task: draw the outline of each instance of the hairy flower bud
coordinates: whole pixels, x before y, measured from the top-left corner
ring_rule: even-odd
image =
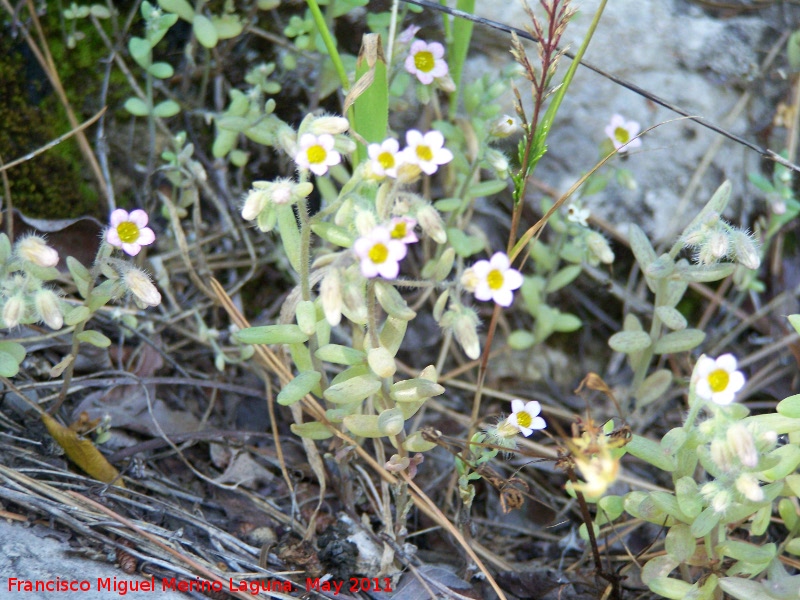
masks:
[[[586,244],[588,249],[591,254],[604,264],[612,264],[615,258],[615,255],[605,237],[594,231],[590,231],[586,236]]]
[[[17,252],[22,259],[41,267],[54,267],[59,261],[58,251],[47,245],[43,239],[37,236],[29,236],[22,239],[17,243],[16,248]]]
[[[333,116],[324,116],[315,119],[311,122],[307,131],[316,135],[325,134],[335,135],[345,133],[349,128],[349,120],[343,117]]]
[[[744,231],[736,230],[731,235],[731,242],[733,253],[737,262],[750,269],[754,270],[759,268],[761,262],[757,246],[751,235]]]
[[[744,497],[753,502],[761,502],[764,498],[764,493],[755,476],[750,473],[741,473],[735,483],[737,489]]]
[[[754,468],[758,463],[759,456],[755,444],[754,438],[750,430],[744,425],[740,423],[735,423],[729,427],[726,433],[727,442],[732,451],[736,455],[743,466],[750,468]]]
[[[131,268],[123,276],[124,282],[126,287],[133,295],[137,301],[145,306],[158,306],[161,302],[161,295],[150,280],[146,273],[136,268]]]
[[[2,318],[5,327],[9,328],[13,328],[17,326],[23,318],[25,310],[25,303],[24,298],[20,295],[15,295],[8,298],[8,299],[3,307]]]
[[[62,328],[63,324],[63,318],[58,297],[54,292],[48,289],[40,289],[35,295],[34,300],[34,304],[39,319],[45,323],[52,329],[57,330]]]
[[[339,271],[332,267],[324,277],[320,285],[320,296],[324,314],[328,323],[332,326],[337,326],[341,321],[342,299],[341,281]]]
[[[447,241],[447,236],[442,219],[437,210],[426,203],[416,211],[417,222],[425,233],[437,243],[442,244]]]

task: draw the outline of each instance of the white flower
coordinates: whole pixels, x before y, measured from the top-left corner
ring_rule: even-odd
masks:
[[[697,396],[703,399],[711,401],[719,405],[728,405],[733,401],[736,393],[741,390],[745,383],[744,375],[737,369],[737,359],[731,354],[725,354],[715,359],[702,355],[698,361],[693,377]]]
[[[634,121],[627,121],[620,114],[614,114],[605,129],[605,133],[612,142],[616,150],[623,153],[641,146],[641,141],[639,138],[631,139],[640,133],[641,128],[639,123]]]
[[[526,403],[520,399],[514,399],[512,402],[512,414],[507,418],[507,422],[515,427],[526,437],[530,436],[534,430],[544,429],[546,424],[543,418],[539,416],[541,409],[539,401],[530,401]]]
[[[130,256],[136,256],[140,251],[142,246],[149,245],[155,241],[154,232],[147,225],[149,217],[144,210],[138,209],[129,213],[123,209],[116,209],[110,215],[110,227],[106,233],[106,239],[109,244],[120,248]]]
[[[417,130],[409,130],[406,134],[407,147],[403,151],[403,159],[408,163],[417,165],[426,174],[431,175],[437,171],[439,165],[443,165],[450,162],[453,158],[453,154],[448,149],[443,148],[444,138],[440,131],[433,130],[423,134]]]
[[[59,261],[59,256],[57,251],[53,248],[47,245],[42,238],[35,236],[27,236],[19,241],[16,246],[16,250],[20,257],[29,262],[42,267],[55,267]]]
[[[297,164],[303,169],[307,169],[316,175],[321,176],[328,172],[328,167],[336,165],[341,162],[341,155],[334,148],[335,141],[332,135],[328,134],[322,134],[318,136],[310,133],[307,133],[302,135],[299,141],[299,150],[294,159]]]
[[[494,121],[490,127],[489,134],[494,137],[499,138],[505,138],[516,132],[520,129],[519,120],[513,116],[503,115]]]
[[[414,243],[418,241],[417,235],[415,234],[414,229],[417,223],[415,219],[406,216],[402,217],[396,217],[391,219],[390,234],[392,239],[398,240],[406,244]]]
[[[444,58],[444,48],[441,43],[436,42],[428,43],[422,40],[416,40],[411,45],[408,56],[405,61],[405,69],[411,74],[416,76],[421,83],[427,85],[432,83],[434,79],[446,76],[449,71],[448,66]]]
[[[371,167],[374,174],[379,177],[383,177],[388,176],[393,178],[397,178],[397,168],[402,159],[402,155],[399,151],[399,144],[397,140],[390,138],[385,140],[380,144],[370,144],[367,149]]]
[[[356,240],[353,247],[356,254],[360,261],[361,274],[369,279],[379,275],[386,279],[395,279],[399,272],[399,261],[405,257],[407,252],[406,244],[391,237],[391,233],[387,227],[377,226],[368,234]]]
[[[574,202],[567,208],[567,219],[571,222],[578,224],[583,227],[588,227],[587,219],[591,216],[591,211],[587,208],[583,208],[579,202]]]
[[[246,221],[256,219],[263,210],[271,203],[276,205],[287,204],[293,204],[306,197],[314,190],[313,186],[310,182],[296,183],[291,179],[280,178],[274,181],[253,181],[251,190],[246,195],[241,211],[242,216]]]
[[[493,300],[498,304],[504,307],[510,306],[513,301],[513,291],[519,288],[523,282],[521,274],[516,270],[510,267],[510,261],[505,253],[499,252],[493,255],[490,260],[480,260],[470,267],[472,277],[466,277],[467,280],[471,280],[474,287],[473,292],[476,298],[483,301]]]

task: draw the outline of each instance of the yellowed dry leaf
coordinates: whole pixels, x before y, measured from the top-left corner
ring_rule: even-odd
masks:
[[[117,469],[112,466],[89,439],[81,439],[77,433],[61,425],[47,413],[42,413],[41,418],[49,433],[64,450],[67,457],[75,464],[90,476],[105,483],[113,483],[120,487],[125,487]]]

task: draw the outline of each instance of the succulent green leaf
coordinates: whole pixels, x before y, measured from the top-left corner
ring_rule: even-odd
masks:
[[[318,422],[306,422],[308,423],[296,424],[290,424],[291,431],[296,435],[303,438],[315,440],[322,440],[331,438],[333,434],[325,424]]]
[[[343,423],[347,429],[356,436],[368,438],[378,438],[384,435],[380,428],[377,415],[369,415],[356,414],[343,417]]]
[[[704,331],[696,329],[685,329],[685,330],[673,332],[665,335],[658,340],[655,345],[654,350],[655,354],[670,354],[688,351],[694,349],[702,343],[706,336]]]
[[[665,549],[670,557],[681,562],[685,562],[694,554],[696,547],[696,540],[692,534],[688,525],[679,522],[668,530],[665,540]]]
[[[625,447],[627,453],[639,458],[663,471],[670,472],[674,471],[675,467],[675,459],[670,455],[665,453],[659,443],[638,435],[633,435],[630,441]]]
[[[768,454],[771,457],[779,457],[779,462],[770,468],[762,471],[760,475],[768,482],[777,481],[784,478],[795,471],[800,462],[800,448],[794,444],[788,444],[777,448]]]
[[[243,329],[234,334],[240,342],[250,344],[289,344],[307,342],[308,336],[295,324],[277,325],[259,326]]]
[[[181,109],[179,104],[172,100],[165,100],[154,106],[153,113],[156,117],[163,118],[168,118],[177,115]]]
[[[69,326],[75,325],[81,322],[87,321],[91,316],[91,312],[88,307],[81,305],[82,306],[77,306],[69,310],[64,316],[64,323]]]
[[[305,371],[300,373],[282,388],[277,397],[277,402],[282,405],[287,406],[293,404],[301,399],[311,392],[314,387],[319,384],[322,375],[317,371]]]
[[[673,373],[668,369],[659,369],[647,377],[636,391],[635,396],[637,403],[637,407],[641,408],[664,396],[671,384],[673,379]]]
[[[469,187],[466,193],[469,198],[474,198],[491,196],[501,192],[508,188],[508,183],[503,180],[486,180],[488,181],[483,181]]]
[[[800,334],[800,314],[794,314],[787,317],[790,323],[797,333]]]
[[[641,574],[642,581],[649,586],[652,581],[659,578],[666,578],[681,562],[667,555],[662,556],[657,556],[648,561],[642,569]]]
[[[186,0],[158,0],[158,3],[161,8],[167,11],[177,14],[182,19],[191,23],[196,15],[193,6]]]
[[[325,222],[316,222],[311,225],[311,230],[319,237],[335,245],[345,248],[351,248],[354,242],[354,237],[347,229],[333,223]]]
[[[553,293],[563,288],[571,283],[580,275],[582,268],[580,265],[569,265],[558,271],[549,281],[545,289],[546,293]]]
[[[88,270],[78,260],[71,256],[68,256],[66,260],[67,267],[80,294],[85,299],[87,295],[89,286],[92,282],[92,278]]]
[[[523,330],[516,330],[511,333],[508,338],[507,341],[510,347],[515,350],[525,350],[533,346],[536,342],[535,336],[530,332]]]
[[[19,371],[19,367],[20,361],[17,361],[10,353],[0,350],[0,376],[9,378],[17,375]]]
[[[129,52],[131,56],[139,66],[146,69],[151,65],[151,43],[144,39],[137,37],[132,37],[128,43]]]
[[[108,348],[111,344],[111,340],[103,334],[95,330],[85,330],[75,336],[80,341],[94,346],[100,348]]]
[[[703,500],[696,481],[690,477],[686,476],[680,478],[676,483],[676,499],[681,512],[691,519],[693,519],[699,515],[703,508]]]
[[[150,113],[147,104],[139,98],[131,97],[124,104],[124,108],[130,113],[135,116],[145,116]]]
[[[552,323],[554,331],[558,332],[567,333],[575,331],[581,328],[583,324],[580,318],[570,313],[563,313],[558,311]]]
[[[425,439],[420,432],[415,432],[407,437],[402,446],[409,452],[413,453],[420,452],[425,452],[432,449],[438,445]]]
[[[459,256],[466,258],[478,253],[484,249],[485,243],[483,238],[476,235],[469,235],[465,233],[460,229],[456,228],[447,228],[447,237],[452,247]]]
[[[391,397],[398,402],[415,402],[439,395],[445,392],[445,388],[439,384],[422,378],[415,378],[397,382],[391,386]]]
[[[410,321],[416,316],[416,312],[409,307],[405,300],[394,286],[389,283],[381,281],[375,281],[375,288],[376,297],[381,306],[388,315],[400,320]]]
[[[685,329],[687,326],[687,320],[679,311],[672,307],[668,306],[660,306],[655,309],[655,313],[665,326],[672,330],[676,331]]]
[[[306,335],[310,336],[314,334],[316,329],[317,317],[316,306],[313,301],[300,301],[297,306],[295,313],[298,326]]]
[[[284,250],[294,270],[298,273],[302,272],[301,264],[302,260],[302,246],[298,227],[292,207],[287,204],[276,206],[278,226]]]
[[[171,78],[174,74],[174,70],[172,66],[168,63],[164,62],[158,62],[151,64],[147,70],[150,74],[159,79],[166,79]]]
[[[707,534],[719,523],[720,515],[715,512],[713,508],[709,506],[703,510],[690,526],[692,534],[697,538],[703,537]]]
[[[643,351],[649,347],[652,342],[650,336],[646,332],[640,331],[624,331],[612,335],[608,342],[609,346],[615,351],[627,354],[631,354]]]
[[[378,427],[382,434],[386,436],[394,436],[403,431],[405,420],[402,410],[398,407],[383,410],[378,417]]]
[[[781,415],[792,418],[800,418],[800,394],[795,394],[797,395],[790,396],[779,402],[776,408],[777,412]]]
[[[321,347],[315,352],[315,356],[319,359],[323,361],[335,364],[352,365],[363,363],[366,358],[365,353],[347,346],[334,344],[328,344]]]
[[[380,345],[386,348],[392,355],[396,355],[404,338],[408,321],[402,319],[398,319],[390,315],[386,319],[379,335]]]
[[[684,231],[689,232],[707,222],[708,218],[714,214],[718,216],[722,214],[727,206],[731,194],[732,188],[730,181],[725,180],[714,193],[709,201],[704,207],[689,224]]]
[[[634,255],[642,270],[645,271],[657,258],[655,251],[643,230],[634,224],[629,224],[629,242]]]
[[[207,48],[215,48],[219,39],[218,33],[212,21],[208,18],[201,14],[195,14],[193,22],[193,31],[200,44]]]
[[[694,585],[679,579],[667,577],[660,577],[649,582],[648,586],[652,592],[659,596],[673,600],[683,600],[688,597],[696,588],[696,584]]]
[[[335,404],[348,404],[358,402],[365,399],[380,390],[381,384],[380,380],[374,375],[370,373],[353,377],[349,379],[336,383],[328,387],[323,394],[326,399]]]
[[[213,16],[211,19],[215,30],[219,39],[230,39],[239,36],[243,30],[243,25],[237,14],[226,14],[219,16]]]

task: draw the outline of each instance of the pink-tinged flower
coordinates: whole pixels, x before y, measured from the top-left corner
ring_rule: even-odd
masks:
[[[488,260],[480,260],[467,270],[462,278],[462,282],[468,282],[467,288],[474,293],[476,299],[483,301],[492,300],[504,307],[510,306],[513,301],[513,291],[521,287],[523,280],[520,272],[510,267],[510,261],[505,253],[497,252]]]
[[[399,152],[399,144],[397,140],[390,138],[385,140],[380,144],[370,144],[367,149],[371,168],[374,174],[379,177],[383,177],[388,176],[393,178],[397,178],[397,168],[402,160],[402,153]]]
[[[639,138],[633,139],[640,132],[641,128],[639,123],[634,121],[627,121],[620,114],[614,114],[605,129],[605,133],[612,142],[615,149],[622,153],[632,150],[641,146],[641,141]]]
[[[428,43],[422,40],[416,40],[411,45],[408,56],[405,61],[405,69],[411,74],[416,76],[421,83],[427,85],[432,83],[434,79],[446,76],[449,71],[448,66],[444,58],[444,48],[441,43],[436,42]]]
[[[403,160],[408,163],[417,165],[424,173],[431,175],[436,172],[439,166],[450,162],[453,158],[452,152],[443,147],[444,138],[440,131],[432,130],[423,135],[419,130],[409,130],[406,134],[407,147],[403,151]]]
[[[703,355],[699,359],[692,378],[694,383],[697,396],[706,400],[710,400],[716,404],[724,406],[729,404],[734,400],[735,394],[743,388],[745,383],[744,375],[737,368],[737,359],[731,354],[725,354],[715,359]]]
[[[329,167],[341,163],[341,155],[334,148],[335,141],[332,135],[328,134],[322,134],[318,136],[310,133],[307,133],[302,135],[299,141],[299,151],[295,156],[294,161],[303,169],[308,169],[317,176],[321,176],[327,173]]]
[[[360,269],[363,276],[369,278],[373,278],[379,275],[385,279],[395,279],[399,272],[399,261],[405,257],[407,252],[406,244],[399,240],[392,238],[390,230],[382,226],[377,226],[367,235],[356,240],[353,247],[356,255],[360,260]]]
[[[405,244],[409,244],[417,242],[418,238],[414,231],[414,227],[418,224],[414,218],[403,216],[405,217],[396,217],[391,220],[390,227],[390,235],[392,239],[397,240]]]
[[[514,399],[512,402],[512,414],[507,418],[507,423],[515,427],[526,437],[530,436],[534,430],[544,429],[546,424],[543,418],[539,416],[541,409],[539,401],[530,401],[526,403],[520,399]]]
[[[106,233],[106,239],[108,243],[121,249],[130,256],[136,256],[140,251],[142,246],[149,245],[155,241],[155,233],[147,226],[148,216],[144,210],[138,209],[129,213],[123,209],[116,209],[110,215],[110,227]]]

